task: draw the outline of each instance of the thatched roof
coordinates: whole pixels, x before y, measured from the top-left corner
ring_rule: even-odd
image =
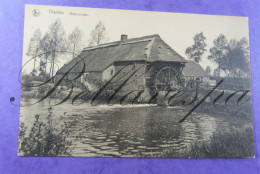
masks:
[[[94,71],[102,71],[115,62],[120,61],[144,61],[152,62],[156,61],[179,62],[186,62],[186,60],[182,57],[162,40],[159,35],[152,35],[138,38],[128,39],[121,41],[114,42],[100,45],[92,47],[88,47],[83,50],[78,57],[74,59],[67,64],[62,67],[57,73],[65,72],[79,60],[79,57],[83,58],[86,64],[85,72]],[[74,70],[79,70],[80,68],[78,67]]]
[[[205,70],[200,66],[201,65],[193,61],[188,61],[185,65],[184,69],[182,70],[184,71],[182,71],[185,76],[191,76],[195,77],[199,76],[201,77],[205,77],[209,76]]]

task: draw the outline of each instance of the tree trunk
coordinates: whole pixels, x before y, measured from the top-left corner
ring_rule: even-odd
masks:
[[[35,71],[36,73],[35,66],[36,62],[36,58],[35,54],[33,54],[34,62],[33,71],[33,76]]]
[[[35,69],[36,57],[34,59],[34,68],[32,69],[36,70]]]
[[[51,63],[50,67],[49,76],[51,78],[52,64],[52,61],[49,63]]]
[[[53,61],[52,66],[53,66],[52,69],[52,76],[51,77],[53,78],[54,69],[54,65],[55,53],[55,49],[54,51],[52,59],[52,63]],[[54,79],[52,79],[52,82],[54,82]]]
[[[46,60],[45,63],[45,74],[47,74],[47,61],[48,57],[46,53],[45,55]]]
[[[73,58],[74,60],[75,52],[75,44],[74,42],[73,54]]]

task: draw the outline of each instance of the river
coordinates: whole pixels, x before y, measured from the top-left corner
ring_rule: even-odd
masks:
[[[174,107],[145,105],[121,106],[117,105],[111,106],[92,106],[88,104],[82,104],[78,106],[73,106],[69,103],[63,103],[63,104],[53,107],[54,119],[58,125],[59,122],[71,122],[77,120],[77,124],[70,128],[70,133],[67,139],[73,142],[74,150],[71,151],[71,156],[89,156],[126,157],[141,156],[159,153],[168,148],[173,148],[177,151],[189,147],[192,143],[201,141],[205,142],[209,142],[213,134],[217,129],[221,129],[229,127],[231,123],[223,119],[204,114],[199,114],[195,112],[186,120],[180,124],[177,122],[189,111],[181,107]],[[48,109],[51,105],[46,100],[32,106],[26,107],[21,107],[20,123],[24,123],[29,129],[33,123],[35,114],[39,114],[41,119],[45,119],[48,114]],[[25,105],[34,101],[34,99],[21,99],[21,105]]]

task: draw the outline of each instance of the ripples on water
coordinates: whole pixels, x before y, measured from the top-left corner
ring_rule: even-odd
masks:
[[[79,106],[73,106],[68,103],[67,103],[53,107],[53,112],[56,120],[66,112],[63,121],[72,121],[75,119],[79,121],[75,126],[70,128],[70,134],[67,139],[73,142],[75,148],[72,152],[72,156],[120,156],[126,157],[139,156],[159,153],[165,149],[170,147],[176,149],[178,151],[184,148],[189,148],[192,142],[209,141],[212,135],[217,128],[222,127],[227,127],[228,123],[218,118],[209,116],[204,114],[199,114],[193,113],[186,121],[178,125],[178,121],[187,113],[187,109],[170,107],[163,107],[143,105],[133,106],[101,106],[93,107],[87,104],[83,104]],[[48,114],[47,109],[50,105],[46,102],[43,102],[29,107],[21,108],[21,115],[20,122],[23,122],[27,125],[32,125],[35,114],[40,114],[42,118]],[[24,104],[29,101],[25,101],[21,103]]]

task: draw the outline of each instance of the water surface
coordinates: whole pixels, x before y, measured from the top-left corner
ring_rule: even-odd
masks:
[[[214,132],[220,129],[226,129],[236,124],[228,122],[222,118],[214,117],[204,114],[199,114],[195,112],[186,120],[180,124],[177,122],[190,110],[180,107],[152,106],[151,105],[103,106],[91,106],[88,104],[84,104],[77,106],[73,106],[69,103],[65,103],[60,105],[53,107],[54,118],[54,122],[71,122],[77,120],[77,124],[70,128],[70,133],[67,139],[73,142],[74,149],[71,153],[72,156],[111,156],[109,157],[122,156],[127,157],[157,154],[168,148],[173,148],[177,151],[189,147],[192,143],[201,141],[205,142],[209,142]],[[42,120],[48,116],[48,109],[50,105],[46,99],[45,101],[29,107],[22,107],[20,122],[23,122],[30,128],[34,120],[34,115],[39,114]],[[20,101],[22,105],[32,103],[32,99]]]

